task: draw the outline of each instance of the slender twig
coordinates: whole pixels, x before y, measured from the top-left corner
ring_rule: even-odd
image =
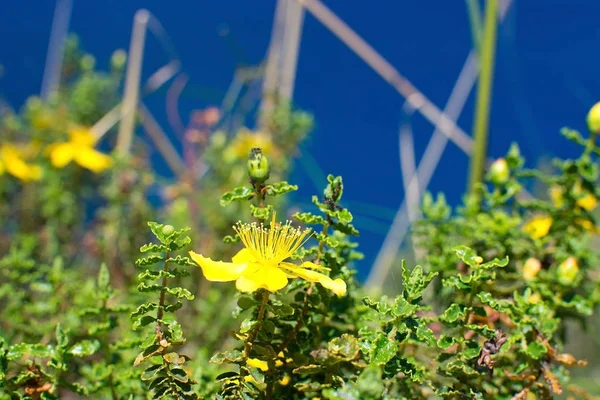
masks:
[[[135,112],[139,99],[140,82],[141,76],[142,62],[147,26],[151,14],[147,10],[143,9],[136,12],[134,18],[134,22],[128,57],[124,96],[121,109],[121,123],[119,127],[116,149],[120,154],[129,154],[133,138],[135,123]]]
[[[42,81],[41,98],[46,99],[59,86],[61,76],[64,54],[64,44],[68,31],[72,7],[72,0],[57,0],[56,7],[54,15],[45,67]]]
[[[473,193],[477,184],[482,181],[487,155],[487,146],[489,130],[489,122],[494,70],[496,42],[497,20],[498,0],[488,0],[486,8],[485,24],[480,51],[480,68],[481,68],[478,85],[477,97],[473,132],[474,130],[475,145],[471,160],[469,184],[469,191]]]

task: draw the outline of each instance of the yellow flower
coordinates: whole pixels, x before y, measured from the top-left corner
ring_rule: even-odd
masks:
[[[574,257],[569,257],[564,261],[560,264],[557,271],[558,281],[563,284],[568,285],[572,284],[575,280],[578,274],[579,270],[577,259]]]
[[[526,281],[529,281],[535,278],[541,269],[541,263],[538,259],[534,258],[528,258],[523,267],[523,276]]]
[[[600,102],[598,102],[591,108],[589,112],[587,117],[587,121],[588,127],[590,131],[596,134],[600,134]]]
[[[269,229],[255,223],[249,224],[238,223],[234,228],[245,247],[232,258],[232,262],[214,261],[190,250],[190,256],[202,269],[203,273],[207,280],[217,282],[236,281],[236,288],[242,292],[253,292],[262,288],[274,293],[286,286],[289,278],[299,277],[308,281],[319,283],[339,296],[346,294],[346,283],[340,279],[333,279],[315,270],[326,270],[328,269],[307,261],[300,266],[284,261],[289,258],[308,240],[309,230],[302,231],[293,227],[289,221],[284,225],[276,223],[274,212]]]
[[[588,211],[593,210],[597,205],[597,201],[596,197],[592,193],[588,193],[583,196],[583,190],[579,182],[573,186],[572,192],[574,196],[578,197],[576,204],[580,207]],[[553,203],[557,207],[561,207],[564,203],[564,192],[562,188],[557,185],[553,185],[549,190],[550,197]]]
[[[270,136],[262,132],[253,132],[245,128],[242,128],[229,145],[224,155],[227,160],[243,159],[247,158],[250,152],[254,148],[262,148],[263,153],[271,155],[275,148]]]
[[[112,163],[112,158],[94,149],[96,143],[96,139],[90,129],[78,127],[70,130],[70,140],[64,143],[60,143],[50,146],[50,156],[52,165],[57,168],[63,168],[72,161],[74,161],[81,166],[94,172],[98,173],[110,167]]]
[[[23,152],[18,148],[13,145],[5,144],[0,147],[0,175],[2,175],[5,171],[22,181],[27,182],[41,179],[42,171],[41,166],[27,163],[24,158]]]
[[[247,359],[246,364],[251,367],[257,368],[263,371],[264,372],[268,371],[269,367],[267,362],[254,358],[251,358]]]
[[[291,380],[290,376],[286,375],[284,377],[279,380],[279,384],[283,386],[284,386],[288,385]]]
[[[529,234],[533,238],[537,239],[542,238],[547,235],[552,225],[553,221],[552,217],[548,216],[535,216],[526,223],[523,228],[525,232]]]

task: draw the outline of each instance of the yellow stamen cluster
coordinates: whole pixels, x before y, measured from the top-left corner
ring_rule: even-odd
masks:
[[[269,230],[262,224],[253,223],[249,224],[245,224],[238,222],[233,228],[240,238],[246,248],[250,250],[257,259],[270,262],[277,264],[292,256],[310,237],[311,233],[310,229],[301,230],[292,226],[290,220],[283,225],[276,223],[274,213]]]

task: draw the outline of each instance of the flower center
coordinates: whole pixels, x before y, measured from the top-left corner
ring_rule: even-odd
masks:
[[[249,249],[256,258],[262,262],[277,264],[292,256],[310,237],[310,229],[302,230],[291,225],[291,221],[287,221],[284,225],[275,222],[275,213],[273,213],[272,221],[268,229],[262,224],[253,223],[245,224],[238,222],[233,228],[240,238],[245,247]]]

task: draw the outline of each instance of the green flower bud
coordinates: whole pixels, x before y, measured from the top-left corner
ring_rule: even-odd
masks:
[[[510,175],[510,171],[507,163],[504,158],[500,158],[495,161],[491,164],[488,174],[489,180],[493,183],[498,185],[505,184],[509,179]]]
[[[569,257],[559,265],[557,272],[558,281],[562,284],[569,285],[573,283],[578,275],[579,269],[578,263],[576,257]]]
[[[90,54],[87,54],[82,57],[80,61],[80,65],[82,70],[87,72],[93,70],[96,62],[95,57]]]
[[[253,148],[250,153],[250,155],[247,163],[248,171],[251,183],[262,183],[266,181],[269,177],[270,173],[269,163],[267,157],[262,154],[262,148]]]
[[[324,191],[324,196],[326,199],[330,199],[334,201],[334,202],[338,202],[341,198],[343,193],[343,182],[341,176],[335,177],[332,175],[328,175],[327,179],[328,179],[329,183]]]
[[[111,57],[111,65],[112,69],[117,70],[122,70],[124,67],[127,60],[127,54],[123,49],[119,49],[119,50],[114,51]]]
[[[164,225],[162,229],[162,234],[166,236],[171,235],[175,230],[173,226],[171,225]]]
[[[587,122],[588,128],[592,133],[596,134],[600,134],[600,102],[598,102],[591,108],[587,116]]]

